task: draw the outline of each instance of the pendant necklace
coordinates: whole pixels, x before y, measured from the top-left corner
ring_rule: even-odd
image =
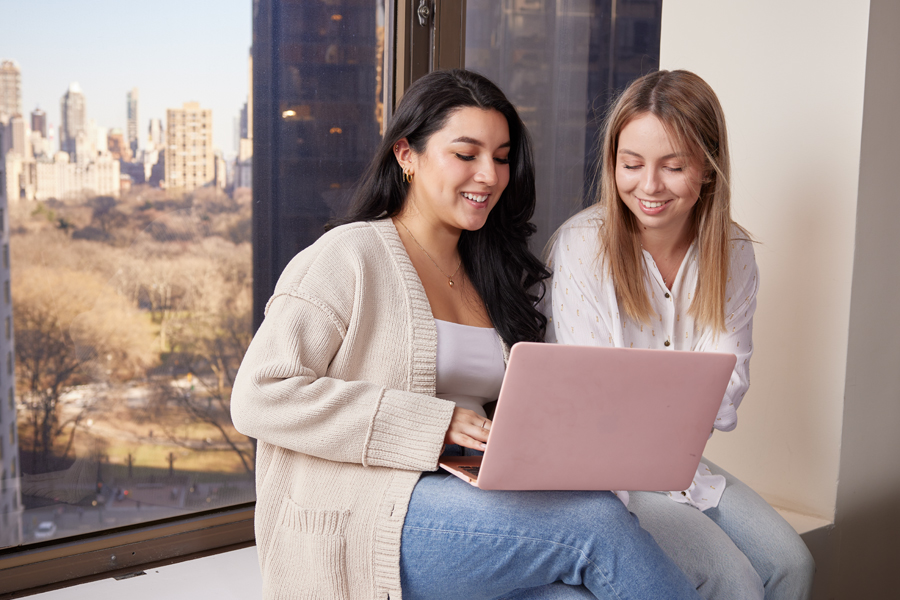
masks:
[[[453,277],[457,275],[461,267],[461,256],[457,267],[453,274],[448,276],[443,270],[418,241],[405,224],[398,219],[397,221],[401,224],[416,244],[435,266],[440,271],[442,275],[448,279],[448,284],[451,288],[454,286]]]

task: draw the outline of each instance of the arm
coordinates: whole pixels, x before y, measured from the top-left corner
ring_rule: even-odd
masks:
[[[430,396],[392,389],[368,381],[346,381],[326,376],[328,368],[344,342],[344,334],[340,321],[324,304],[296,295],[281,294],[271,301],[265,320],[248,348],[235,382],[232,397],[232,415],[236,428],[244,434],[280,447],[329,460],[412,470],[434,470],[453,411],[453,404]],[[397,340],[386,340],[383,355],[389,361],[396,353],[389,347]]]
[[[709,331],[703,333],[697,341],[693,350],[711,352],[724,352],[736,354],[737,361],[716,419],[715,428],[724,431],[732,431],[737,425],[737,409],[749,387],[749,363],[753,352],[752,337],[752,324],[756,306],[756,298],[759,286],[758,270],[751,241],[735,240],[732,252],[730,275],[730,281],[727,286],[726,296],[725,317],[726,331],[715,334]]]

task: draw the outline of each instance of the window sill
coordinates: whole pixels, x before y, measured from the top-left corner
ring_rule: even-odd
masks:
[[[798,534],[802,534],[824,527],[833,525],[833,522],[826,519],[805,514],[774,506],[772,507],[796,530]]]
[[[79,586],[89,582],[112,577],[118,577],[179,562],[246,547],[254,543],[252,504],[239,507],[146,525],[130,527],[116,532],[75,538],[61,543],[7,550],[0,554],[0,599],[17,598],[74,585]]]
[[[33,596],[36,600],[79,600],[83,598],[91,598],[95,600],[118,600],[122,598],[133,600],[157,600],[161,598],[168,600],[194,600],[198,598],[215,598],[219,600],[257,600],[262,598],[262,581],[258,566],[256,546],[255,546],[167,566],[146,570],[144,575],[118,580],[110,578]]]

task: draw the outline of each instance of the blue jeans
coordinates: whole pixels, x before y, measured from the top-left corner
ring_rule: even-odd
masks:
[[[639,516],[642,524],[697,587],[706,599],[789,600],[805,600],[810,594],[816,565],[804,542],[791,526],[763,499],[748,486],[727,472],[703,459],[713,472],[726,476],[726,488],[718,507],[702,512],[692,507],[676,503],[661,494],[646,492],[632,493],[628,509]]]
[[[706,600],[804,600],[809,598],[815,567],[812,557],[801,538],[786,521],[746,484],[704,459],[712,471],[725,476],[727,487],[718,507],[702,512],[690,506],[674,502],[663,494],[651,492],[632,492],[628,508],[639,517],[642,527],[650,532],[663,549],[684,572]],[[541,588],[526,591],[513,597],[517,600],[572,600],[593,598],[587,588],[555,583]]]
[[[700,599],[694,587],[620,501],[611,492],[505,492],[481,490],[447,473],[424,473],[413,491],[403,529],[401,549],[401,584],[404,600],[475,600],[536,598],[546,590],[557,598],[613,598],[617,600]]]

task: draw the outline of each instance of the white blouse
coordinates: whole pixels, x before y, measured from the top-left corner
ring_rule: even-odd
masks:
[[[749,361],[752,354],[752,324],[759,281],[753,245],[735,228],[731,250],[731,264],[726,289],[725,321],[727,332],[716,335],[713,331],[699,329],[688,312],[698,279],[698,253],[696,240],[688,249],[670,290],[666,288],[662,276],[649,252],[643,251],[645,272],[650,276],[646,286],[654,316],[649,324],[632,321],[624,313],[620,314],[613,284],[601,266],[598,230],[602,219],[602,208],[593,206],[577,214],[561,227],[549,255],[548,266],[552,272],[549,299],[544,301],[543,310],[549,320],[547,341],[571,344],[734,353],[737,357],[737,362],[717,416],[714,428],[728,432],[737,426],[737,409],[749,386]],[[725,486],[724,476],[712,474],[702,462],[691,487],[686,491],[669,492],[669,496],[676,501],[693,505],[703,510],[717,506]]]

